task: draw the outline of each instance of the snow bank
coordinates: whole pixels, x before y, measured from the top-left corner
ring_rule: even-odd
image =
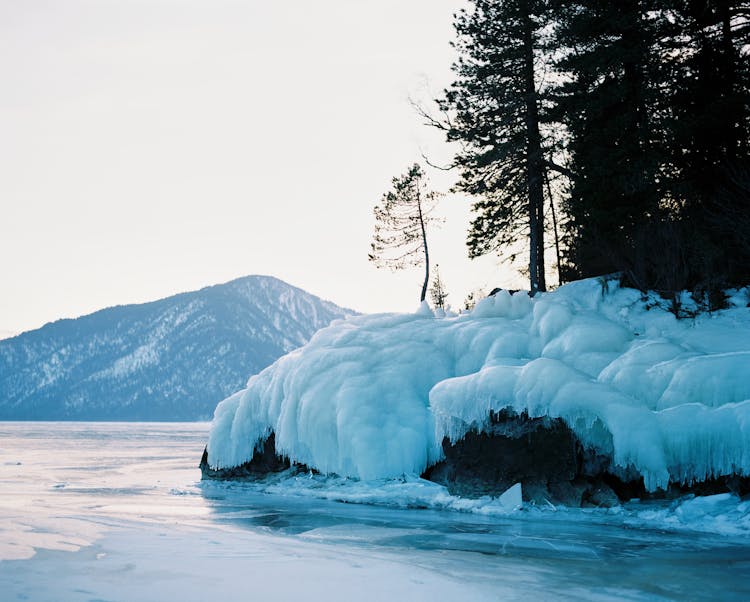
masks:
[[[750,310],[741,303],[745,291],[733,295],[730,309],[681,320],[632,289],[620,288],[615,282],[589,278],[534,297],[502,291],[478,303],[472,313],[438,318],[423,307],[414,315],[387,314],[351,317],[318,332],[306,346],[293,352],[249,380],[248,386],[217,406],[208,445],[209,464],[214,468],[237,466],[249,460],[257,447],[274,431],[278,452],[323,472],[369,480],[418,474],[441,458],[443,437],[456,441],[472,428],[483,428],[491,411],[508,409],[534,417],[546,416],[563,419],[585,445],[611,457],[615,468],[625,474],[640,473],[651,491],[673,482],[688,482],[731,473],[750,475]]]

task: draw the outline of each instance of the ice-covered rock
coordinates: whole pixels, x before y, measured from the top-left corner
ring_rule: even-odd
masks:
[[[561,421],[592,456],[608,458],[607,471],[626,480],[641,476],[646,489],[652,491],[676,483],[703,481],[724,475],[750,476],[750,309],[736,302],[728,309],[680,320],[639,292],[602,279],[588,279],[534,297],[502,291],[478,303],[472,312],[440,319],[422,308],[416,314],[387,314],[350,317],[318,332],[306,346],[291,353],[249,380],[247,387],[217,406],[208,445],[208,465],[216,470],[247,463],[273,432],[277,454],[320,471],[367,480],[419,474],[445,458],[443,442],[457,443],[471,431],[489,431],[491,416],[502,412]]]
[[[480,431],[470,430],[460,440],[452,443],[446,438],[442,445],[444,459],[427,469],[423,477],[446,486],[451,494],[468,497],[497,496],[518,482],[522,482],[528,498],[541,503],[548,501],[580,506],[582,491],[576,500],[563,489],[562,483],[570,482],[578,476],[579,452],[575,436],[562,420],[543,418],[530,419],[524,416],[510,416],[504,412],[498,415],[493,412],[489,423]]]

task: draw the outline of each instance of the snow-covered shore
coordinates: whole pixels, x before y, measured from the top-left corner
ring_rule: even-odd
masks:
[[[248,381],[248,386],[217,406],[208,444],[208,463],[217,469],[246,463],[272,432],[278,454],[322,472],[366,480],[418,475],[441,458],[443,437],[456,441],[470,429],[484,429],[492,412],[508,410],[531,417],[561,418],[584,446],[611,459],[611,472],[628,477],[641,475],[648,490],[725,475],[750,476],[750,313],[747,290],[733,291],[728,309],[678,320],[655,296],[620,287],[615,280],[592,279],[575,282],[534,298],[502,291],[480,302],[471,313],[440,318],[424,307],[414,314],[384,314],[348,318],[318,332],[306,346],[291,353]]]

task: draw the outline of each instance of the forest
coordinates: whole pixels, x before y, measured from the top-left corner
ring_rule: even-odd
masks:
[[[559,282],[619,272],[625,284],[642,290],[654,290],[678,303],[678,291],[689,290],[709,308],[721,306],[725,288],[750,283],[750,3],[730,0],[621,0],[616,2],[545,0],[473,0],[454,16],[456,61],[453,66],[454,81],[430,107],[417,107],[420,115],[458,149],[448,167],[459,174],[453,190],[471,197],[473,216],[467,240],[470,257],[493,253],[512,260],[520,248],[527,255],[530,292],[545,291],[555,270]]]

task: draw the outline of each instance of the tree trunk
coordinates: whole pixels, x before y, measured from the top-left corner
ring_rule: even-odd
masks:
[[[530,15],[528,3],[524,2],[522,6],[523,33],[524,75],[525,100],[526,104],[525,118],[527,139],[526,171],[529,201],[529,252],[530,292],[532,296],[538,291],[546,291],[544,257],[544,202],[543,181],[544,165],[542,152],[534,68],[533,23]]]
[[[734,121],[736,125],[729,127],[727,145],[727,157],[732,163],[737,157],[737,152],[740,148],[741,140],[746,139],[746,133],[742,127],[745,122],[744,114],[746,108],[735,100],[737,92],[736,85],[736,63],[738,59],[734,44],[731,22],[731,9],[729,0],[720,0],[718,4],[719,16],[722,26],[722,40],[721,47],[724,55],[723,59],[726,72],[724,76],[726,93],[731,100],[732,112],[737,114],[727,116],[728,120]]]
[[[425,301],[428,286],[429,276],[429,257],[426,234],[421,204],[421,195],[419,191],[417,193],[417,205],[423,245],[425,258],[425,276],[421,293],[420,302],[421,303]]]
[[[557,220],[555,206],[547,169],[544,172],[544,177],[549,199],[550,205],[554,239],[558,277],[558,286],[562,286],[563,282],[561,272],[561,255],[559,241],[558,225]]]

